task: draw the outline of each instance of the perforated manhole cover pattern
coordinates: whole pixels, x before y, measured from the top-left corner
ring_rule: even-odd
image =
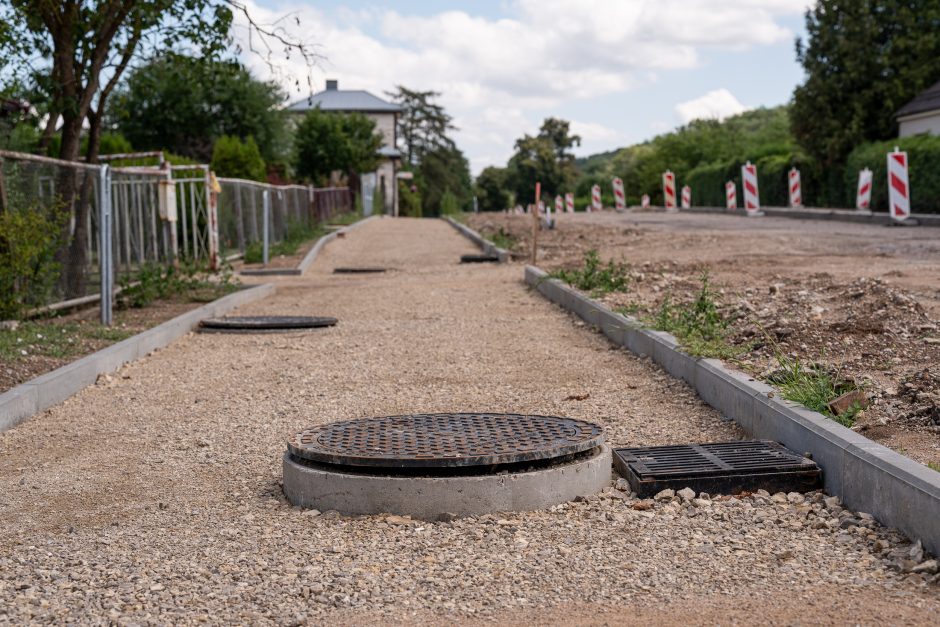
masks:
[[[337,323],[337,319],[332,317],[294,316],[228,316],[226,317],[205,319],[200,322],[200,326],[205,329],[232,330],[267,330],[300,329],[332,326]]]
[[[370,418],[333,423],[304,430],[287,441],[291,455],[315,461],[336,464],[393,468],[474,466],[504,464],[557,458],[589,450],[604,442],[604,429],[596,424],[569,418],[532,415],[476,413],[449,413],[445,414],[423,414]]]

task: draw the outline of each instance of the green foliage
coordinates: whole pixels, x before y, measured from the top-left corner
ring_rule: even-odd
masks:
[[[132,335],[134,331],[113,327],[106,327],[95,324],[68,323],[60,324],[53,324],[25,321],[20,323],[16,329],[0,329],[0,359],[7,362],[25,359],[31,356],[37,356],[57,358],[65,358],[75,356],[85,352],[82,340],[89,339],[115,342],[123,340]]]
[[[846,196],[854,201],[856,192],[858,172],[865,167],[871,168],[873,175],[872,200],[871,206],[873,210],[888,211],[887,154],[897,146],[908,153],[910,192],[912,211],[920,213],[940,213],[940,137],[924,135],[920,135],[861,145],[850,153],[846,162],[844,185]]]
[[[581,290],[597,295],[601,295],[611,292],[628,292],[630,284],[629,267],[624,263],[617,263],[610,259],[606,265],[601,263],[598,252],[592,249],[586,252],[582,266],[569,270],[561,269],[548,274],[553,278],[557,278]]]
[[[119,281],[121,290],[118,296],[117,305],[123,308],[144,308],[156,300],[183,297],[192,302],[207,302],[238,289],[237,283],[233,280],[231,270],[227,268],[224,272],[213,277],[203,268],[193,263],[182,263],[179,268],[151,262],[143,265],[135,274],[122,276]]]
[[[172,53],[168,53],[131,72],[124,86],[113,98],[108,113],[108,124],[121,130],[134,146],[141,150],[165,149],[206,163],[213,155],[213,144],[221,137],[254,138],[263,159],[273,161],[287,159],[288,138],[286,114],[279,108],[286,95],[274,81],[257,81],[246,68],[234,61],[209,60]]]
[[[298,125],[295,135],[295,168],[297,175],[319,183],[326,183],[332,171],[340,171],[350,174],[370,172],[376,169],[380,160],[376,153],[382,144],[382,135],[376,131],[375,123],[364,115],[357,113],[347,114],[328,112],[315,108],[307,113]]]
[[[420,190],[411,181],[405,180],[399,180],[399,215],[410,217],[422,217],[423,215]]]
[[[864,0],[853,2],[838,0],[821,0],[806,13],[807,42],[797,41],[797,56],[807,75],[806,82],[795,90],[791,115],[793,132],[806,151],[827,168],[841,168],[850,152],[861,143],[887,139],[898,134],[894,113],[920,92],[940,79],[940,66],[935,62],[940,56],[940,4],[933,0]]]
[[[479,205],[479,210],[483,212],[496,211],[501,211],[511,206],[512,196],[507,189],[508,172],[506,168],[500,168],[491,166],[484,169],[476,179],[475,190]]]
[[[55,260],[55,254],[59,246],[63,223],[68,218],[65,213],[54,209],[47,212],[34,208],[27,208],[23,210],[12,210],[0,211],[0,319],[11,319],[20,317],[29,309],[46,304],[50,298],[61,268]]]
[[[446,189],[441,198],[440,209],[440,215],[445,216],[451,216],[460,213],[460,210],[456,196]]]
[[[518,240],[501,225],[498,230],[487,238],[497,247],[506,250],[512,250],[516,245]]]
[[[515,154],[511,157],[508,165],[507,184],[508,190],[514,193],[517,201],[524,204],[534,197],[536,183],[540,181],[543,198],[566,193],[574,184],[577,174],[575,159],[570,149],[581,144],[580,136],[570,134],[570,122],[556,118],[547,118],[543,123],[538,134],[534,136],[525,135],[515,142]]]
[[[457,208],[457,212],[469,209],[472,201],[472,182],[468,162],[463,153],[457,149],[442,148],[425,154],[416,174],[415,181],[421,191],[423,216],[435,216],[444,210],[445,197],[451,196]]]
[[[266,180],[266,170],[264,161],[256,144],[253,137],[249,136],[245,142],[236,137],[226,135],[217,139],[214,146],[211,163],[211,167],[217,176],[262,181]]]
[[[311,226],[295,221],[288,224],[285,237],[282,241],[269,245],[269,258],[280,256],[290,256],[296,254],[297,250],[305,243],[323,236],[326,232],[320,224]],[[245,249],[244,262],[248,264],[263,262],[263,242],[254,242]],[[342,223],[342,217],[336,219],[336,223]]]
[[[857,404],[840,416],[833,414],[827,405],[837,397],[856,388],[854,384],[839,380],[838,374],[834,374],[827,368],[816,365],[806,365],[797,358],[789,357],[778,350],[776,356],[780,369],[767,379],[779,388],[782,398],[799,403],[810,409],[821,413],[847,427],[851,427],[857,414],[862,408]]]

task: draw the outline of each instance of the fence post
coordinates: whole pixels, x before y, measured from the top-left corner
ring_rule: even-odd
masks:
[[[112,325],[113,313],[113,270],[112,237],[111,179],[111,174],[109,166],[104,164],[99,172],[99,237],[100,304],[101,324],[108,326]]]
[[[269,260],[270,216],[271,211],[270,196],[269,190],[265,189],[263,192],[263,213],[262,217],[263,225],[263,265],[267,265]]]

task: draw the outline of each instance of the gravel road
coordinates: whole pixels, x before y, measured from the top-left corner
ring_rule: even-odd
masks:
[[[458,265],[458,257],[474,249],[442,221],[375,220],[328,246],[306,278],[281,280],[278,294],[236,313],[336,315],[338,327],[284,335],[189,335],[0,437],[0,623],[334,623],[439,624],[443,622],[672,624],[707,623],[929,624],[940,611],[935,561],[899,535],[818,495],[758,495],[737,499],[661,495],[660,500],[636,501],[614,484],[603,495],[537,512],[500,514],[436,524],[392,516],[345,518],[333,512],[306,512],[290,506],[280,492],[280,458],[288,435],[312,424],[367,415],[463,410],[562,414],[603,423],[614,446],[739,438],[742,433],[652,364],[620,350],[522,286],[521,266]],[[387,266],[385,275],[332,275],[339,265]]]

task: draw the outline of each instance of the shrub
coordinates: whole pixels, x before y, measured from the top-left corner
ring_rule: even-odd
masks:
[[[218,176],[251,180],[262,181],[266,180],[266,167],[258,147],[253,138],[249,136],[243,143],[238,137],[228,136],[221,136],[214,144],[211,167]]]
[[[940,137],[921,135],[879,142],[863,144],[851,152],[847,159],[844,175],[844,187],[851,206],[854,206],[857,188],[858,172],[865,167],[871,168],[873,174],[872,211],[888,211],[887,171],[887,154],[897,146],[908,153],[909,161],[909,174],[911,205],[912,211],[920,213],[940,213]]]
[[[45,304],[51,295],[59,275],[60,266],[54,258],[59,245],[63,222],[67,218],[66,213],[54,210],[47,212],[32,208],[22,210],[0,211],[0,319],[18,318],[28,309]]]
[[[629,270],[626,264],[609,261],[606,265],[602,264],[596,250],[588,250],[585,255],[582,267],[569,270],[562,269],[552,272],[549,276],[560,279],[578,289],[596,294],[603,294],[615,291],[624,292],[628,291],[630,282]]]
[[[451,216],[460,213],[459,203],[456,196],[448,189],[444,193],[441,198],[440,207],[440,214],[443,216]]]

